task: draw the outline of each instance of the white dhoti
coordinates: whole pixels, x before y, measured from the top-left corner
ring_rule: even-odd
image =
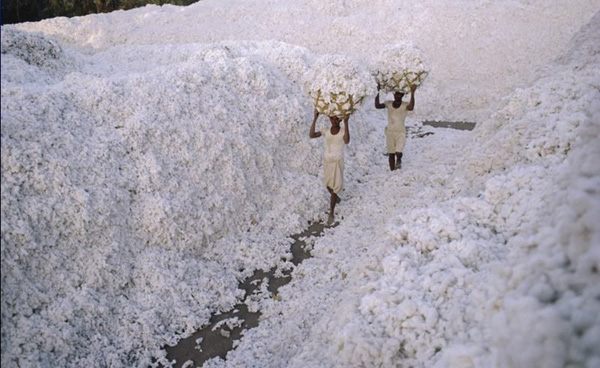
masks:
[[[388,125],[385,129],[386,141],[387,150],[388,154],[402,153],[405,146],[406,138],[406,134],[405,121],[407,113],[407,104],[401,104],[398,108],[394,108],[393,101],[385,101],[385,105],[388,111]]]
[[[324,137],[325,146],[324,165],[324,182],[326,186],[331,189],[337,194],[341,192],[343,188],[344,155],[344,149],[345,143],[343,138],[344,134],[344,126],[341,126],[337,134],[333,135],[330,131],[330,128],[324,128],[321,132]]]
[[[343,158],[339,160],[324,160],[324,180],[325,186],[333,190],[336,194],[341,192],[343,188],[343,180],[344,162]]]
[[[390,154],[398,153],[402,153],[405,146],[406,138],[406,130],[392,130],[386,127],[385,131],[386,139],[387,153]]]

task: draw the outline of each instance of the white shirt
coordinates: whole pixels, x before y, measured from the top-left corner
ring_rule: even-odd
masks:
[[[407,113],[407,109],[408,105],[403,102],[397,109],[393,105],[393,101],[385,101],[385,105],[387,109],[388,113],[388,130],[395,131],[405,131],[405,121]]]
[[[320,131],[324,137],[325,149],[324,161],[336,161],[340,160],[344,158],[344,148],[345,144],[344,139],[344,135],[345,129],[344,125],[340,125],[340,129],[338,133],[334,135],[330,132],[330,127],[324,128]]]

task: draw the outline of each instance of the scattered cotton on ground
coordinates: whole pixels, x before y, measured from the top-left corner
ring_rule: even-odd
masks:
[[[346,150],[345,190],[336,211],[342,223],[314,242],[314,256],[294,269],[292,281],[273,299],[267,290],[248,305],[263,312],[260,326],[246,332],[226,361],[216,358],[204,364],[211,367],[495,366],[523,367],[597,366],[600,361],[600,248],[600,118],[599,1],[545,3],[469,1],[331,1],[270,2],[205,0],[188,7],[164,6],[2,27],[2,186],[1,193],[2,269],[2,366],[145,366],[164,359],[163,345],[173,344],[208,322],[211,313],[229,309],[243,297],[236,283],[258,268],[290,267],[289,235],[326,216],[328,194],[322,186],[322,141],[307,139],[313,106],[301,89],[303,79],[322,55],[343,55],[367,67],[384,47],[406,39],[419,45],[432,70],[417,96],[416,109],[406,123],[414,128],[421,119],[475,120],[481,123],[473,133],[436,129],[433,136],[408,140],[401,172],[388,172],[383,132],[386,116],[367,103],[350,118],[352,141]]]

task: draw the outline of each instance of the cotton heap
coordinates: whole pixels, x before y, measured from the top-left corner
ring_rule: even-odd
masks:
[[[410,85],[420,86],[429,73],[429,69],[425,62],[425,58],[421,50],[413,42],[404,42],[382,51],[377,60],[371,67],[371,73],[384,92],[390,92],[399,91],[405,93],[410,92]]]
[[[600,367],[600,246],[600,182],[600,77],[600,12],[600,0],[510,1],[285,1],[200,1],[186,7],[167,5],[2,26],[1,169],[2,367],[168,367],[167,345],[208,347],[191,336],[240,303],[261,314],[258,326],[244,331],[226,356],[199,363],[180,355],[175,365],[209,368],[280,367]],[[416,92],[415,110],[407,117],[406,163],[400,172],[389,173],[384,156],[386,113],[373,107],[374,93],[350,117],[351,143],[345,147],[344,191],[336,214],[340,224],[304,238],[311,257],[296,265],[289,245],[310,223],[324,220],[328,194],[323,187],[323,139],[307,138],[314,107],[302,88],[304,79],[322,55],[344,54],[370,70],[384,50],[403,40],[413,40],[426,57],[429,75]],[[256,293],[246,294],[238,282],[273,267],[291,271],[291,281],[275,290],[276,283],[262,281]],[[475,122],[474,132],[420,125],[426,120]],[[323,115],[315,127],[321,130],[331,124]],[[220,330],[234,337],[231,320]],[[376,87],[376,79],[369,74],[368,86]]]
[[[348,57],[337,55],[325,55],[317,60],[317,61],[304,79],[303,88],[304,92],[313,100],[313,104],[318,112],[330,116],[337,116],[342,117],[346,115],[351,114],[359,108],[362,102],[363,98],[373,92],[372,79],[368,72],[361,67],[358,63]]]

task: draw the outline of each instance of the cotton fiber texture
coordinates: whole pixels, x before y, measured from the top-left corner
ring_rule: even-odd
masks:
[[[304,80],[303,87],[305,93],[313,100],[313,104],[318,112],[325,115],[342,117],[351,114],[359,108],[364,97],[373,92],[372,79],[368,72],[361,67],[358,63],[348,57],[335,55],[327,55],[318,59]]]
[[[382,51],[377,60],[371,67],[371,72],[384,93],[399,91],[399,92],[408,93],[411,85],[421,85],[429,73],[429,69],[425,62],[425,58],[421,50],[413,42],[404,42]]]

